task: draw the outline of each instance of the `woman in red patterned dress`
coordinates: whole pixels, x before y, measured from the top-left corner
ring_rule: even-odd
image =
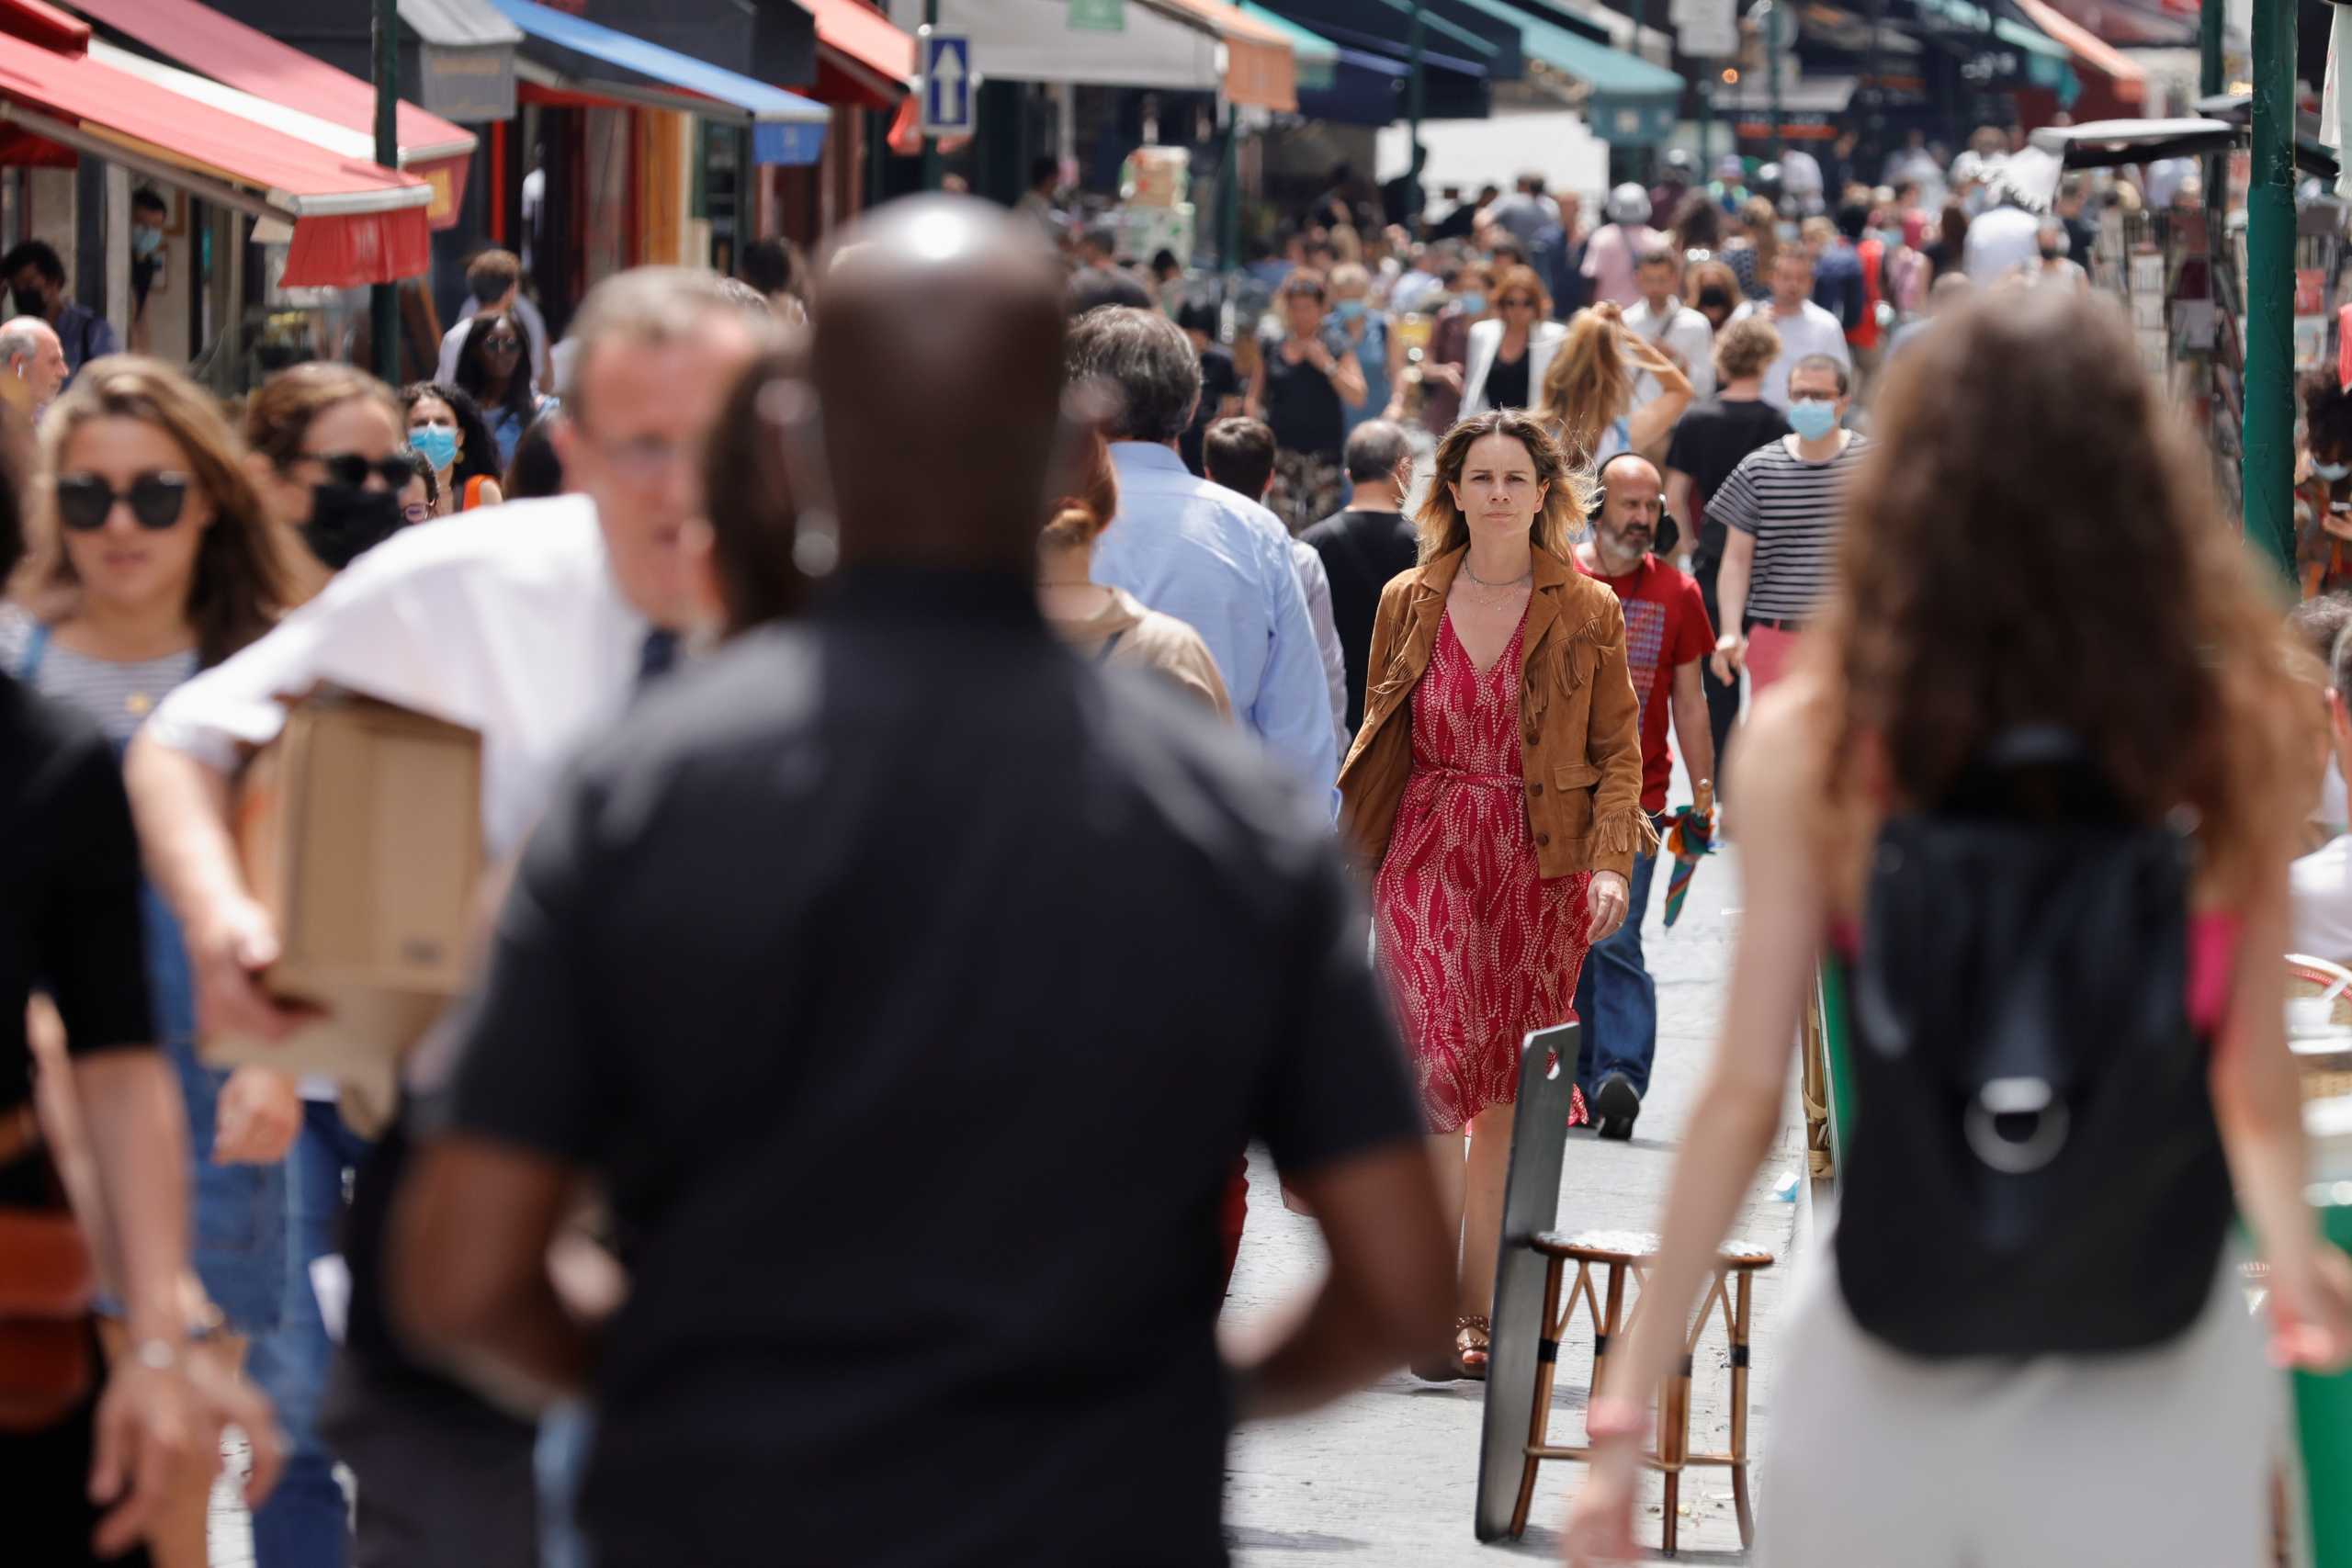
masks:
[[[1340,779],[1343,829],[1366,869],[1377,869],[1374,897],[1379,950],[1412,1051],[1445,1186],[1463,1229],[1455,1364],[1438,1376],[1483,1376],[1520,1053],[1526,1033],[1573,1020],[1572,995],[1586,952],[1626,918],[1631,862],[1655,837],[1639,807],[1641,758],[1622,610],[1613,593],[1570,565],[1570,540],[1590,504],[1590,476],[1569,467],[1554,437],[1524,413],[1498,410],[1456,424],[1439,446],[1436,477],[1419,515],[1421,565],[1386,585],[1373,634],[1365,717]]]

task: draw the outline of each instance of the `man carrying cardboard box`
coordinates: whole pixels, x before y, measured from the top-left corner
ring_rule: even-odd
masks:
[[[705,273],[648,268],[616,276],[594,289],[572,324],[580,346],[559,444],[571,494],[408,529],[364,557],[259,643],[175,690],[153,715],[130,754],[128,777],[151,868],[185,923],[205,1032],[284,1040],[302,1021],[258,983],[283,951],[279,932],[247,881],[230,827],[230,781],[246,752],[279,734],[287,698],[328,682],[481,733],[481,837],[492,862],[514,852],[572,752],[621,711],[644,671],[666,666],[696,595],[684,535],[702,512],[700,449],[734,378],[769,332]],[[410,1362],[390,1337],[374,1294],[374,1241],[404,1140],[396,1126],[358,1177],[348,1247],[354,1284],[346,1341],[328,1397],[327,1431],[359,1481],[357,1564],[526,1568],[537,1562],[530,1428]]]

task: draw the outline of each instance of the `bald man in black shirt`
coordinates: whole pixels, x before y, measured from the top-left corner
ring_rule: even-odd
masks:
[[[1247,739],[1139,680],[1071,658],[1041,622],[1033,582],[1063,402],[1055,274],[1031,238],[983,204],[932,197],[885,208],[842,241],[812,345],[821,420],[786,448],[824,464],[793,489],[835,500],[842,568],[808,624],[760,631],[650,695],[561,794],[524,859],[484,991],[470,1010],[451,1124],[418,1168],[400,1232],[401,1305],[414,1334],[520,1404],[593,1389],[600,1421],[582,1516],[601,1568],[792,1563],[1220,1563],[1224,1438],[1234,1417],[1306,1409],[1445,1342],[1453,1282],[1418,1111],[1320,807]],[[1234,1148],[1258,1136],[1325,1226],[1332,1269],[1303,1313],[1229,1362],[1217,1348],[1219,1204]],[[607,1328],[561,1309],[541,1259],[582,1178],[607,1190],[632,1289]]]

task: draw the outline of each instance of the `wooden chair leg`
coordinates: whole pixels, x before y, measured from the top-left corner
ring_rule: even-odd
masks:
[[[1624,1310],[1624,1270],[1616,1263],[1606,1264],[1607,1277],[1604,1308],[1596,1325],[1591,1389],[1597,1392],[1601,1386],[1607,1356],[1615,1338],[1622,1331]]]
[[[1747,1482],[1747,1432],[1752,1270],[1739,1269],[1731,1332],[1731,1398],[1729,1455],[1735,1505],[1743,1550],[1753,1546],[1754,1520]]]
[[[1513,1540],[1522,1536],[1531,1508],[1540,1461],[1534,1450],[1547,1445],[1549,1408],[1554,1385],[1562,1325],[1565,1315],[1559,1309],[1565,1258],[1552,1258],[1547,1262],[1540,1329],[1534,1399],[1530,1420],[1527,1455],[1524,1460],[1521,1484],[1509,1531]]]

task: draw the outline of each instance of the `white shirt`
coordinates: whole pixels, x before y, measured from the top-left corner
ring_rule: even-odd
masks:
[[[2352,964],[2352,834],[2346,834],[2294,861],[2290,866],[2290,950],[2341,964]]]
[[[1731,321],[1755,317],[1767,321],[1781,336],[1781,354],[1767,367],[1762,379],[1761,399],[1784,412],[1791,407],[1788,387],[1790,374],[1798,361],[1815,354],[1826,355],[1850,367],[1851,357],[1841,321],[1833,314],[1808,299],[1794,316],[1779,315],[1770,300],[1746,302],[1730,318]]]
[[[1693,400],[1709,396],[1714,391],[1715,377],[1712,358],[1713,331],[1706,317],[1670,297],[1662,310],[1653,311],[1645,298],[1624,313],[1625,325],[1634,333],[1668,351],[1679,360],[1692,385]],[[1633,395],[1633,409],[1638,411],[1660,395],[1662,389],[1655,375],[1645,370],[1636,380]]]
[[[558,389],[549,379],[549,346],[545,321],[537,305],[517,291],[513,305],[529,337],[534,386],[538,391],[552,395]],[[435,379],[454,385],[458,364],[464,341],[471,327],[473,316],[472,312],[458,321],[444,334]]]
[[[625,601],[613,579],[594,504],[580,495],[518,502],[409,527],[360,558],[265,637],[170,693],[148,719],[149,735],[225,773],[235,766],[241,748],[263,745],[278,734],[285,713],[277,698],[328,682],[478,729],[483,737],[482,828],[489,854],[502,859],[526,837],[576,750],[621,714],[635,683],[650,623]]]
[[[1339,757],[1343,762],[1353,740],[1346,727],[1347,692],[1343,649],[1338,636],[1328,575],[1319,552],[1301,538],[1290,540],[1294,563],[1306,603],[1331,701],[1332,726]]]
[[[1982,288],[1999,281],[2019,266],[2038,264],[2040,219],[2018,207],[2005,206],[1988,209],[1971,220],[1963,249],[1963,267],[1972,283]]]

